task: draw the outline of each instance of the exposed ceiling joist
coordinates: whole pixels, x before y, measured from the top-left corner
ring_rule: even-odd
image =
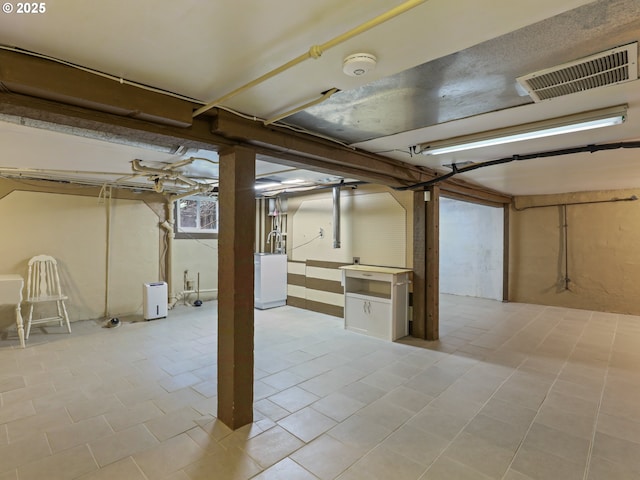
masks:
[[[66,109],[73,114],[64,118],[58,107],[46,109],[47,103],[33,104],[25,110],[19,107],[20,100],[13,103],[3,101],[3,113],[21,116],[52,123],[101,132],[102,136],[114,135],[122,140],[143,141],[169,148],[179,145],[198,148],[218,149],[222,146],[246,142],[258,135],[267,148],[276,147],[271,153],[276,159],[281,148],[285,148],[288,154],[317,157],[310,166],[317,166],[320,160],[330,161],[334,171],[343,174],[339,165],[347,166],[351,176],[363,170],[374,175],[358,175],[368,180],[397,185],[420,182],[423,178],[417,167],[381,157],[345,150],[328,141],[321,141],[289,131],[278,133],[225,111],[219,111],[215,121],[218,127],[209,132],[209,118],[191,119],[195,103],[117,81],[101,75],[51,60],[8,50],[0,49],[0,83],[7,91],[30,98],[45,100],[83,109]],[[180,128],[172,132],[162,130],[163,126]],[[126,122],[128,118],[147,122]],[[301,157],[300,166],[308,166]],[[223,135],[216,134],[216,129]]]
[[[84,107],[153,122],[181,127],[191,126],[191,115],[196,104],[165,94],[118,81],[106,75],[102,75],[51,60],[0,48],[0,82],[5,89],[12,92]]]
[[[104,112],[18,94],[0,93],[0,113],[15,118],[22,118],[50,125],[52,130],[59,130],[65,133],[76,133],[85,132],[87,137],[118,143],[143,143],[169,149],[176,149],[180,147],[216,150],[223,145],[233,145],[237,143],[211,133],[208,121],[194,122],[190,128],[181,128],[154,123]]]
[[[404,172],[401,163],[381,157],[377,160],[369,154],[362,154],[367,160],[366,169],[360,167],[358,159],[361,155],[350,151],[348,158],[354,161],[351,165],[346,159],[340,164],[331,160],[335,156],[341,156],[336,153],[336,146],[329,143],[319,146],[315,139],[305,141],[297,136],[294,149],[289,148],[283,152],[280,146],[272,147],[269,142],[258,146],[253,146],[240,138],[227,138],[223,135],[212,133],[210,116],[194,119],[192,127],[184,128],[161,125],[132,118],[91,110],[81,107],[15,94],[0,93],[0,113],[17,118],[23,118],[50,125],[63,131],[67,128],[83,130],[89,137],[93,131],[99,139],[115,141],[121,143],[144,143],[173,150],[179,146],[217,151],[221,148],[245,144],[254,148],[260,153],[276,160],[283,158],[285,164],[303,168],[317,169],[324,165],[326,171],[350,177],[354,176],[383,184],[408,184],[432,177],[421,177]],[[304,157],[304,153],[316,155],[312,158]],[[395,162],[399,164],[396,168],[388,167]],[[376,170],[376,165],[380,165],[380,170]],[[401,179],[393,181],[396,176]],[[395,171],[395,177],[390,175]]]
[[[334,170],[346,175],[353,175],[355,171],[359,172],[358,177],[364,180],[372,180],[371,174],[378,181],[391,186],[398,186],[405,185],[419,178],[432,178],[435,173],[416,166],[347,147],[319,138],[288,130],[280,127],[268,126],[242,118],[224,110],[218,110],[212,122],[212,132],[223,137],[270,148],[276,151],[275,156],[280,152],[299,155],[300,160],[306,166],[308,161],[316,165],[318,161],[324,162]],[[349,169],[351,173],[342,172],[343,167]]]
[[[338,168],[333,164],[325,160],[316,158],[304,157],[304,166],[301,166],[301,156],[296,154],[285,151],[279,151],[275,152],[272,148],[260,145],[253,145],[252,148],[259,154],[276,159],[277,163],[282,165],[325,173],[331,176],[340,175],[349,178],[357,178],[366,182],[375,183],[382,185],[389,185],[389,176],[383,173],[375,172],[365,172],[361,169],[347,165],[342,165]]]
[[[97,74],[53,61],[0,49],[0,83],[8,93],[0,93],[0,114],[38,122],[53,129],[119,143],[143,143],[168,149],[191,148],[215,150],[235,145],[245,145],[270,158],[298,168],[309,168],[395,187],[405,186],[431,180],[436,173],[425,168],[355,149],[321,138],[249,120],[224,110],[215,110],[215,116],[205,115],[191,120],[194,102],[115,81]]]
[[[496,195],[491,192],[485,192],[481,195],[477,190],[459,185],[453,185],[449,183],[446,183],[441,186],[441,195],[445,197],[457,200],[494,207],[502,207],[503,205],[511,203],[511,197],[504,195]]]

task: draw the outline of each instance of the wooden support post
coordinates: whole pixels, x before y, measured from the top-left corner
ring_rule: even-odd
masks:
[[[426,339],[426,279],[426,211],[425,192],[421,191],[414,192],[413,204],[414,208],[413,221],[413,287],[413,302],[412,306],[413,312],[411,335],[417,338]]]
[[[413,309],[412,336],[428,340],[438,340],[439,336],[439,203],[440,189],[436,186],[432,186],[425,192],[414,192],[413,271]]]
[[[426,312],[426,340],[439,340],[439,221],[440,189],[437,185],[428,188],[430,198],[426,205],[426,272],[425,277],[426,281],[425,290]]]
[[[253,421],[254,318],[254,255],[255,227],[255,152],[239,146],[220,153],[218,264],[218,418],[231,429],[235,430]]]
[[[510,257],[510,204],[504,204],[503,209],[504,214],[503,227],[503,302],[509,302],[509,287]]]

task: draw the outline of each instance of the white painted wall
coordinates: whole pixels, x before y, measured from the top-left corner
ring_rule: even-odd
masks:
[[[490,207],[445,198],[441,198],[440,203],[440,291],[443,293],[502,300],[503,254],[503,209]]]
[[[50,254],[58,260],[63,292],[68,295],[67,307],[72,321],[103,317],[106,309],[106,207],[96,196],[75,195],[16,190],[0,199],[0,223],[2,231],[0,238],[0,274],[16,273],[26,277],[28,259],[37,254]],[[113,199],[111,207],[110,277],[109,288],[109,312],[113,317],[142,312],[142,283],[159,281],[162,277],[161,267],[164,263],[165,246],[160,240],[166,232],[158,227],[159,219],[153,210],[140,200]],[[217,239],[174,239],[173,248],[173,294],[179,294],[183,289],[184,270],[188,270],[190,279],[195,281],[200,271],[201,300],[210,300],[217,297]],[[0,305],[0,332],[14,323],[13,309]],[[197,296],[192,294],[187,299],[192,302]]]
[[[63,291],[70,298],[66,303],[72,321],[103,317],[106,305],[106,210],[97,197],[23,191],[14,191],[0,200],[0,220],[2,224],[2,234],[0,238],[0,273],[16,273],[26,277],[28,259],[39,254],[48,254],[57,258]],[[142,307],[142,286],[144,282],[157,281],[159,277],[159,239],[158,216],[142,201],[113,199],[111,209],[111,230],[110,314],[117,315],[140,312]]]
[[[188,272],[187,277],[194,282],[195,287],[198,274],[200,272],[200,300],[209,300],[217,298],[218,278],[218,239],[195,239],[187,238],[173,240],[173,293],[178,296],[184,289],[184,271]],[[185,299],[192,303],[196,298],[196,294],[191,294]]]
[[[390,193],[382,192],[364,193],[360,191],[354,192],[346,189],[341,192],[341,248],[333,249],[333,205],[331,192],[288,200],[291,205],[300,201],[299,207],[292,216],[289,226],[288,253],[291,260],[304,261],[308,259],[350,263],[354,257],[360,257],[361,263],[366,264],[406,267],[407,236],[406,231],[407,215],[406,210]],[[319,238],[320,228],[324,233],[323,238]]]

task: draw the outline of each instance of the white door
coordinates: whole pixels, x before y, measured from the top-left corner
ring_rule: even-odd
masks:
[[[360,333],[367,333],[368,327],[368,315],[366,309],[366,300],[359,298],[347,295],[345,299],[345,328]]]
[[[393,340],[392,331],[392,320],[391,303],[382,301],[368,300],[366,308],[368,312],[369,334],[378,338],[389,340]]]

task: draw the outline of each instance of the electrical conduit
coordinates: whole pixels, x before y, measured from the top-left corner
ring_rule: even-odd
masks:
[[[340,202],[340,186],[334,186],[332,191],[333,193],[333,248],[336,249],[341,247],[341,240],[340,223],[341,219]]]
[[[111,270],[110,266],[111,242],[111,210],[112,188],[111,186],[104,185],[99,194],[99,197],[103,199],[105,206],[106,219],[105,260],[105,307],[104,314],[105,318],[109,318],[111,313],[110,310],[110,282]]]
[[[421,4],[426,2],[426,0],[409,0],[386,12],[320,45],[314,45],[305,53],[301,55],[273,70],[211,102],[210,102],[194,111],[193,116],[194,118],[219,105],[231,98],[299,64],[308,59],[312,58],[316,59],[320,57],[323,52],[360,34],[393,18]]]

